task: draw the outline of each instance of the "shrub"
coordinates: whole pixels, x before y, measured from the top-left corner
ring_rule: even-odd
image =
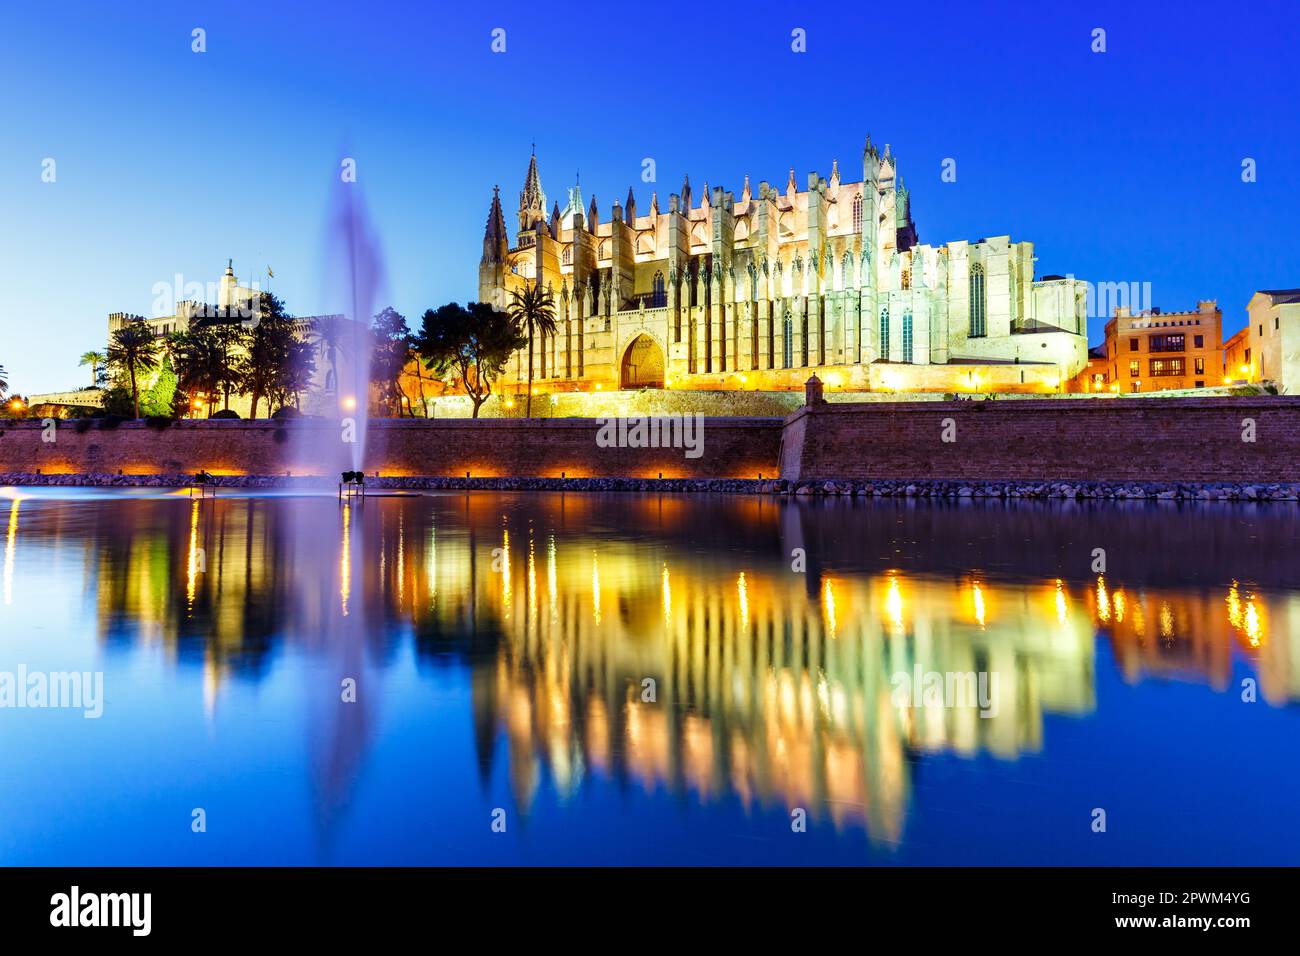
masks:
[[[166,429],[172,425],[172,418],[161,415],[151,415],[145,419],[146,426],[152,429],[161,431]]]
[[[98,428],[101,430],[110,430],[115,429],[126,419],[122,416],[110,413],[98,418]]]
[[[210,418],[214,420],[218,419],[227,420],[238,420],[242,417],[236,411],[229,409],[223,409],[212,414]]]
[[[303,417],[301,413],[296,409],[290,406],[283,406],[270,415],[271,419],[279,421],[284,420],[299,419]]]

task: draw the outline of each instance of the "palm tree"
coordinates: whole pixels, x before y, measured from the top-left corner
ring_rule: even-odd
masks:
[[[129,376],[133,401],[135,418],[139,418],[139,395],[137,372],[151,371],[157,367],[159,346],[152,330],[144,320],[133,320],[112,334],[107,354],[107,362],[125,370]]]
[[[92,388],[98,388],[100,383],[99,372],[100,367],[106,365],[106,357],[103,352],[91,350],[82,354],[79,361],[79,366],[85,366],[89,365],[92,369]]]
[[[522,290],[517,289],[512,292],[512,300],[506,311],[511,319],[528,338],[528,393],[526,407],[526,416],[531,418],[531,400],[532,394],[534,339],[539,333],[543,337],[557,333],[554,297],[549,288],[543,289],[536,283],[530,285],[526,283]]]
[[[9,386],[7,379],[7,375],[6,371],[2,365],[0,365],[0,399],[3,399]]]
[[[211,416],[218,398],[224,365],[221,345],[207,328],[197,327],[187,331],[172,333],[167,340],[167,346],[178,381],[178,388],[188,396],[192,407],[197,395],[201,393],[206,397],[207,415]]]

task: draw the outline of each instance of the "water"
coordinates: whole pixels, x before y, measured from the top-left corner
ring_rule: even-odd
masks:
[[[789,501],[738,497],[453,494],[365,499],[232,495],[199,501],[180,493],[9,489],[0,500],[4,536],[1,672],[103,671],[103,716],[87,720],[75,709],[0,709],[0,864],[1006,863],[1293,864],[1300,861],[1300,815],[1295,814],[1300,683],[1300,600],[1292,564],[1300,523],[1290,506]],[[996,674],[996,713],[896,698],[897,674]],[[792,810],[806,810],[807,832],[791,832]],[[1094,808],[1106,810],[1106,833],[1091,832]],[[341,702],[346,678],[356,680],[356,703]],[[205,811],[207,832],[191,832],[194,809]],[[1094,549],[1105,550],[1106,574],[1093,573]],[[491,832],[494,809],[504,810],[505,833]]]
[[[373,343],[369,325],[379,309],[380,294],[386,283],[381,244],[357,183],[339,182],[332,184],[330,217],[325,237],[326,300],[343,320],[336,323],[337,346],[321,359],[334,372],[335,386],[332,404],[321,411],[341,419],[340,445],[315,445],[294,450],[300,460],[318,466],[324,458],[327,471],[361,470],[365,459],[368,428]]]

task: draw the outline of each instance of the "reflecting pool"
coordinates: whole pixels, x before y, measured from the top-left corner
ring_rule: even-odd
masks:
[[[785,499],[733,496],[445,493],[348,499],[307,496],[16,488],[0,490],[4,543],[0,643],[0,864],[1293,864],[1299,863],[1300,597],[1296,574],[1300,519],[1293,505]],[[53,706],[70,673],[103,683],[97,706]]]

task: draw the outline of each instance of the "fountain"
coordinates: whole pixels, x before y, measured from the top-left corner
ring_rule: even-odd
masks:
[[[324,245],[325,278],[322,298],[327,307],[316,332],[318,377],[331,383],[312,411],[338,422],[338,442],[321,440],[319,433],[304,433],[304,445],[296,450],[295,458],[306,472],[327,475],[364,470],[367,449],[372,343],[370,325],[385,278],[380,247],[357,182],[337,182],[332,186],[331,204]]]

